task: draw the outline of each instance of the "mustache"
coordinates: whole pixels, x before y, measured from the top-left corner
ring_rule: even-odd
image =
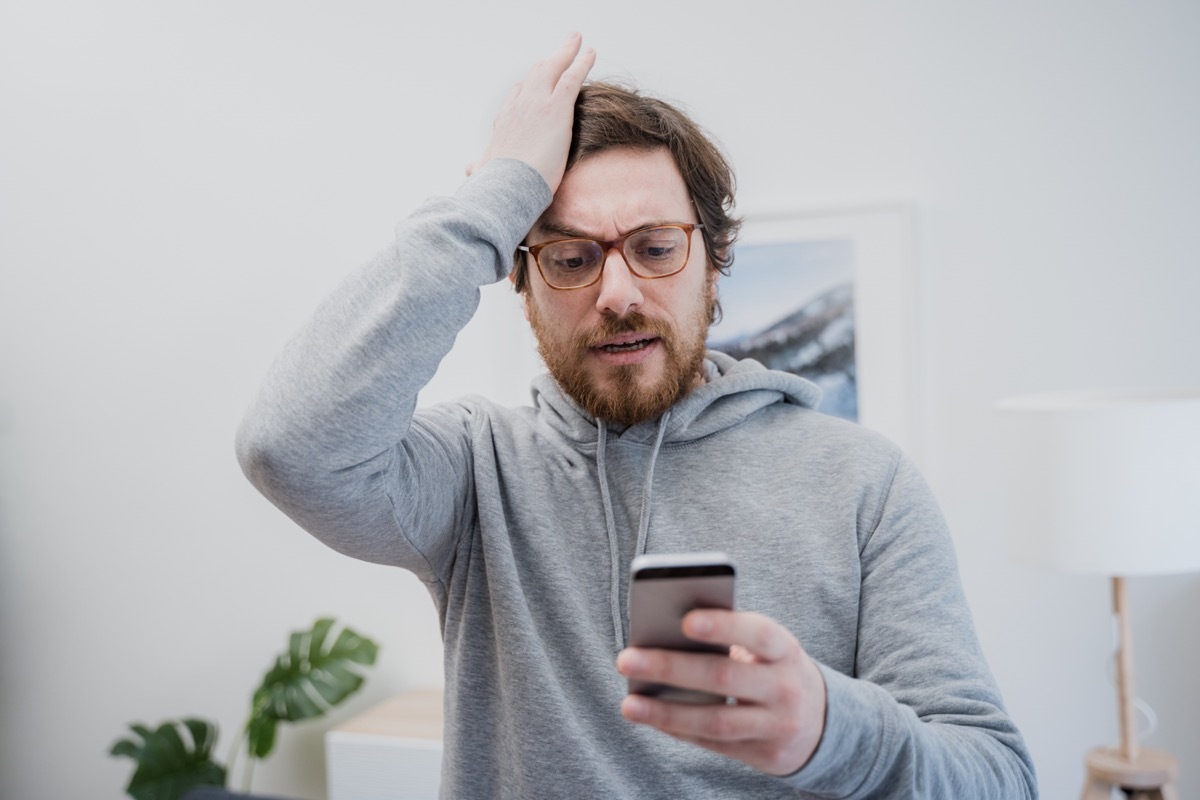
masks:
[[[667,341],[671,339],[673,331],[669,324],[646,315],[636,310],[621,317],[603,317],[595,327],[579,336],[577,342],[580,347],[589,348],[596,346],[613,337],[621,334],[635,332],[647,333]]]

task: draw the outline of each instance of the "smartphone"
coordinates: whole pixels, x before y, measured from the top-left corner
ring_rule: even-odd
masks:
[[[630,598],[630,646],[675,649],[699,652],[728,653],[728,647],[695,641],[685,636],[681,628],[683,616],[695,608],[734,609],[735,566],[727,555],[719,552],[644,555],[634,558],[631,567]],[[674,702],[701,704],[726,703],[728,698],[716,694],[662,684],[651,683],[630,679],[629,692]]]

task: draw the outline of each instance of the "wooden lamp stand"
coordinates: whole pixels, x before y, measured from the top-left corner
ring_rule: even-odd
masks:
[[[1119,748],[1095,748],[1086,755],[1086,780],[1081,800],[1111,800],[1113,789],[1120,789],[1132,800],[1180,800],[1177,785],[1178,761],[1167,752],[1140,748],[1137,739],[1133,684],[1133,648],[1125,578],[1116,576],[1112,580],[1114,610],[1118,623],[1117,677],[1119,701],[1121,742]]]

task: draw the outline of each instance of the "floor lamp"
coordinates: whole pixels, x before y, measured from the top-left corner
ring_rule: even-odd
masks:
[[[1134,705],[1133,645],[1126,584],[1127,577],[1200,571],[1200,393],[1075,392],[1025,396],[1001,401],[997,406],[1006,413],[1017,470],[1008,504],[1019,509],[1020,522],[1008,525],[1022,557],[1073,572],[1104,574],[1111,578],[1118,639],[1117,670],[1120,746],[1093,749],[1087,754],[1083,800],[1109,800],[1115,788],[1135,798],[1178,798],[1176,759],[1168,753],[1139,746]]]

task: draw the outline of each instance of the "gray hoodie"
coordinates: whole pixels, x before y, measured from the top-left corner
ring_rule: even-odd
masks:
[[[504,408],[477,397],[414,411],[416,397],[477,307],[479,286],[505,278],[516,246],[552,198],[538,173],[523,163],[502,159],[482,168],[452,197],[430,201],[398,228],[396,242],[340,286],[277,360],[239,430],[238,454],[247,476],[270,500],[324,543],[355,557],[411,570],[428,586],[441,621],[446,675],[444,798],[627,797],[1018,798],[1036,795],[1032,763],[983,659],[961,588],[950,538],[929,490],[912,465],[891,443],[864,428],[813,411],[819,391],[800,378],[710,351],[705,382],[659,418],[621,430],[591,418],[546,375],[534,382],[532,407]],[[737,607],[767,615],[786,626],[820,665],[827,685],[827,727],[810,763],[780,779],[623,719],[618,708],[627,689],[613,662],[627,639],[628,565],[638,552],[727,551],[738,565]]]

